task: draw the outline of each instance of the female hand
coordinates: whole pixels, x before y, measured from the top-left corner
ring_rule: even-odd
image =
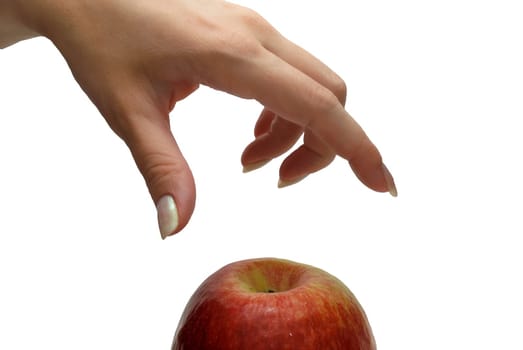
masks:
[[[253,170],[287,151],[304,135],[302,144],[283,161],[280,170],[280,186],[289,185],[326,166],[338,155],[348,160],[357,177],[371,189],[397,195],[392,177],[382,162],[379,152],[356,122],[344,109],[346,90],[344,82],[323,63],[285,38],[263,18],[252,10],[219,0],[35,0],[25,2],[29,7],[20,4],[17,10],[23,23],[36,33],[48,37],[62,53],[69,65],[76,80],[97,107],[110,126],[128,145],[157,206],[160,229],[163,238],[179,231],[187,224],[195,206],[195,186],[192,174],[170,130],[169,114],[177,102],[191,94],[201,84],[245,98],[258,100],[264,107],[255,127],[255,139],[245,150],[241,159],[245,171]]]

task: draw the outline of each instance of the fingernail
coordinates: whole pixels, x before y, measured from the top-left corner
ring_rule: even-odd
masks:
[[[158,222],[162,240],[169,236],[173,235],[178,225],[178,214],[176,206],[174,199],[171,195],[165,195],[158,200],[157,206]]]
[[[394,180],[390,172],[386,166],[384,165],[386,164],[382,164],[382,168],[384,176],[387,186],[389,194],[393,196],[393,197],[397,197],[398,193],[395,185]]]
[[[299,177],[295,179],[291,180],[285,180],[279,179],[278,184],[278,188],[282,188],[290,186],[295,184],[301,181],[307,177],[309,175],[304,175],[306,176]]]
[[[243,173],[247,173],[260,168],[270,162],[270,158],[269,160],[265,160],[250,164],[244,165],[243,168]]]

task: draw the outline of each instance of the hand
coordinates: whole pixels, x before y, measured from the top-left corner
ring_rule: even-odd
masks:
[[[255,128],[255,139],[244,151],[241,160],[247,172],[288,151],[303,134],[303,144],[286,158],[280,168],[280,186],[289,185],[326,166],[338,155],[348,160],[357,177],[372,190],[396,194],[392,177],[382,162],[379,152],[356,122],[344,109],[346,90],[344,82],[325,65],[301,48],[286,39],[265,20],[252,10],[218,0],[80,0],[74,1],[48,0],[36,2],[28,18],[35,31],[48,37],[59,49],[70,66],[75,78],[105,118],[110,126],[128,145],[158,208],[160,229],[163,238],[182,229],[188,222],[195,206],[195,186],[192,174],[170,130],[169,114],[177,102],[191,94],[201,84],[245,98],[258,100],[264,107]]]

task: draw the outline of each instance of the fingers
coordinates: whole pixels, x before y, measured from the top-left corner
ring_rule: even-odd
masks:
[[[130,149],[137,165],[144,178],[152,198],[157,208],[159,229],[163,239],[182,230],[188,222],[194,210],[195,202],[195,186],[193,176],[170,130],[168,114],[150,106],[139,106],[120,119],[124,119],[125,127],[120,129],[118,133],[124,140]]]
[[[316,171],[329,164],[335,153],[348,160],[357,177],[367,186],[377,191],[391,193],[394,197],[397,193],[392,176],[382,161],[380,153],[359,125],[343,108],[346,100],[346,86],[342,79],[326,65],[308,52],[285,38],[273,28],[258,32],[261,43],[274,56],[266,55],[259,71],[265,71],[265,79],[254,77],[258,83],[257,99],[277,114],[306,130],[304,144],[284,161],[280,170],[280,185],[293,183],[298,181],[309,173]],[[269,64],[273,67],[272,76],[268,71]]]
[[[266,53],[263,57],[259,57],[252,66],[245,65],[237,71],[241,76],[245,84],[251,83],[254,88],[252,95],[266,107],[271,110],[277,115],[294,124],[306,129],[325,144],[322,152],[301,152],[291,155],[301,159],[294,162],[289,161],[287,168],[294,164],[305,164],[306,154],[314,164],[314,168],[321,163],[315,160],[317,154],[329,157],[325,150],[327,148],[349,161],[353,170],[361,181],[370,188],[380,192],[386,192],[395,193],[392,177],[386,172],[379,152],[369,139],[361,127],[345,110],[340,100],[343,96],[339,94],[339,98],[329,89],[305,73],[271,53]],[[322,65],[316,73],[310,73],[321,77]],[[301,62],[302,67],[306,64]]]
[[[258,137],[268,132],[271,128],[272,123],[276,116],[273,112],[267,109],[263,109],[263,110],[255,126],[254,131],[254,137]]]
[[[325,167],[330,164],[335,157],[335,154],[329,146],[314,134],[306,130],[304,137],[304,143],[290,155],[285,159],[280,168],[278,187],[285,187],[297,183],[309,175],[324,168]]]
[[[255,135],[257,136],[254,142],[247,146],[242,155],[242,163],[244,166],[244,173],[253,170],[265,164],[272,159],[282,154],[291,148],[302,134],[302,128],[284,119],[277,116],[269,110],[264,110],[261,115],[255,128]]]
[[[281,59],[300,71],[306,74],[311,78],[331,91],[338,99],[341,104],[345,106],[347,90],[345,82],[331,69],[325,64],[310,53],[278,33],[263,42],[263,46]]]
[[[277,116],[269,110],[264,109],[261,114],[255,127],[255,133],[256,139],[250,144],[246,148],[242,155],[242,163],[244,167],[244,172],[248,172],[256,169],[264,165],[274,158],[282,154],[291,148],[302,134],[304,130],[297,125],[289,122],[282,118]],[[335,153],[320,139],[309,131],[306,130],[303,145],[287,157],[280,169],[280,174],[279,187],[284,187],[302,180],[306,176],[323,168],[330,164],[335,157]]]
[[[267,40],[263,46],[300,71],[306,74],[320,84],[326,87],[335,94],[342,106],[346,99],[346,86],[342,79],[327,66],[309,53],[277,33],[271,40]],[[308,175],[325,167],[332,162],[336,153],[324,142],[312,133],[307,131],[304,138],[304,144],[285,159],[280,169],[279,188],[298,182]],[[277,131],[278,124],[262,130],[267,134],[262,136],[258,124],[263,124],[267,113],[264,109],[255,128],[256,140],[247,147],[242,158],[243,163],[247,165],[255,148],[260,155],[265,143],[282,143],[276,136],[282,133]],[[279,155],[288,149],[279,148],[280,152],[271,154],[269,151],[270,147],[266,147],[263,158],[271,159]],[[294,124],[295,131],[290,142],[294,143],[304,129]],[[258,161],[252,168],[256,168],[265,162]],[[249,166],[245,167],[250,170]]]

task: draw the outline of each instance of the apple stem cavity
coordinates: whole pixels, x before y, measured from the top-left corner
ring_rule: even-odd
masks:
[[[376,350],[376,345],[370,325],[363,309],[353,294],[342,281],[324,271],[312,266],[277,258],[260,258],[240,261],[225,266],[207,278],[196,290],[184,309],[176,331],[171,350],[217,350],[229,349],[256,350],[277,349],[310,350],[326,349],[333,350]]]

